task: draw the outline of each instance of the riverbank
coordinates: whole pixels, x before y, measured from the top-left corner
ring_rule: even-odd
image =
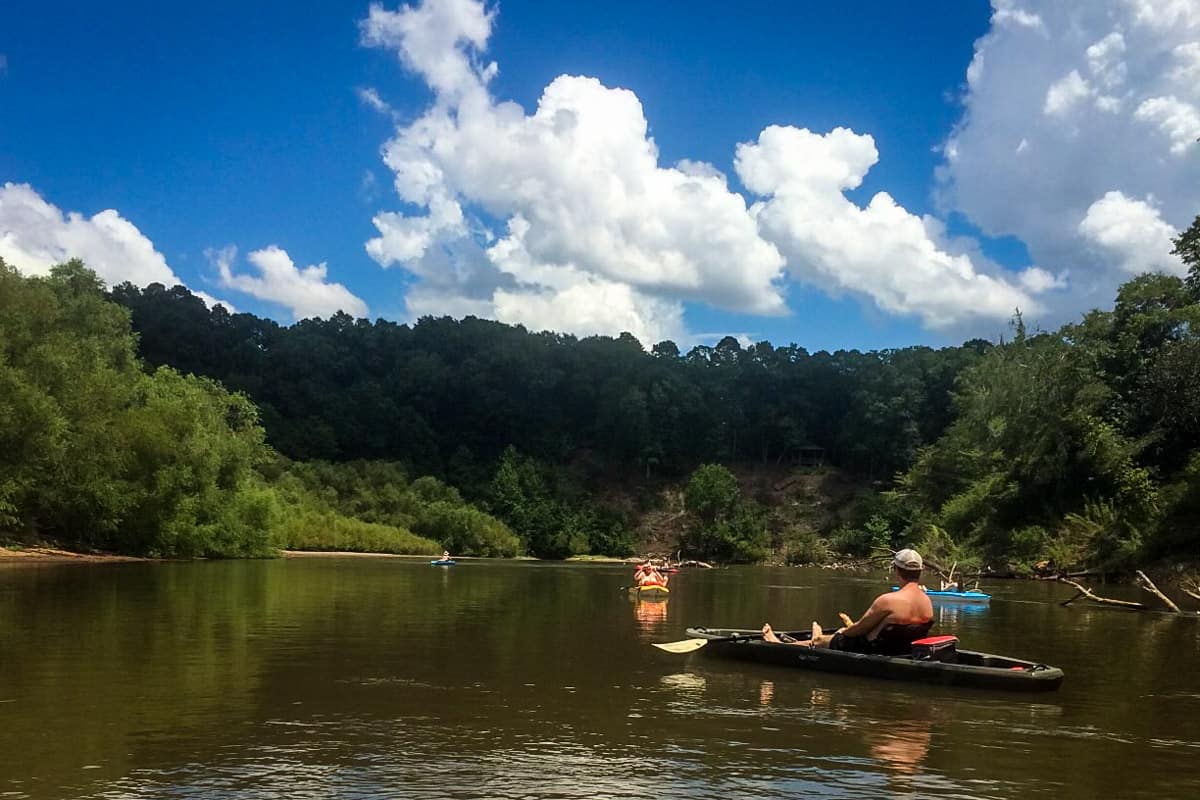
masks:
[[[286,550],[280,550],[279,555],[284,558],[294,558],[298,559],[311,558],[350,557],[406,559],[415,560],[429,560],[436,557],[429,554],[403,554],[380,552],[338,551]],[[529,556],[516,556],[511,558],[495,559],[509,561],[533,561],[540,560]],[[455,555],[453,557],[456,561],[473,560],[480,560],[480,557]]]
[[[110,563],[154,561],[155,559],[123,555],[92,553],[79,553],[51,547],[0,547],[0,563]]]

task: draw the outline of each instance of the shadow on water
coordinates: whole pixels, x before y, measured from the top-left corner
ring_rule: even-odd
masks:
[[[845,579],[815,570],[747,568],[679,573],[672,581],[670,599],[633,601],[618,588],[629,581],[626,567],[470,561],[450,570],[392,560],[324,560],[41,568],[0,573],[0,794],[17,798],[284,797],[539,798],[642,797],[650,786],[659,798],[944,796],[995,797],[1196,796],[1200,785],[1200,680],[1191,668],[1200,652],[1200,627],[1191,621],[1057,606],[1056,586],[998,583],[992,607],[938,606],[938,630],[960,636],[964,647],[1047,661],[1067,670],[1060,693],[1031,697],[871,681],[656,651],[646,642],[679,639],[688,625],[755,627],[768,618],[790,628],[864,608],[881,588],[882,579]]]

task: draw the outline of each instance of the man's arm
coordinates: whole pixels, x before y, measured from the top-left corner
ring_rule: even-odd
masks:
[[[848,626],[839,630],[845,637],[858,637],[865,636],[871,632],[891,614],[891,609],[878,598],[867,610],[859,620]]]

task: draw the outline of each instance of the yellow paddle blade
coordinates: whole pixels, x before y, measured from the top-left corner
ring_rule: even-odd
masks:
[[[705,639],[688,639],[680,641],[661,643],[651,643],[654,647],[670,653],[681,654],[692,652],[701,648],[709,641]]]
[[[848,627],[854,624],[852,618],[844,612],[839,612],[838,616],[844,625],[844,626]]]

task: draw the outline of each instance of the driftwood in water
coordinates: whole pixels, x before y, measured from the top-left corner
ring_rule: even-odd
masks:
[[[1074,587],[1077,591],[1077,595],[1059,604],[1065,606],[1083,597],[1097,603],[1141,610],[1149,610],[1147,606],[1141,603],[1111,599],[1098,596],[1082,585],[1072,580],[1059,576],[1058,581]]]
[[[1141,570],[1137,570],[1136,574],[1139,580],[1137,585],[1153,594],[1166,605],[1175,613],[1182,613],[1180,608],[1157,588],[1157,587]]]
[[[1193,582],[1180,587],[1183,592],[1189,596],[1197,600],[1200,600],[1200,584]]]
[[[1047,581],[1058,581],[1062,578],[1071,578],[1100,577],[1103,573],[1087,570],[1072,572],[1062,572],[1051,574],[1034,575],[1032,580]]]
[[[1059,576],[1058,581],[1074,587],[1077,591],[1077,595],[1059,604],[1065,606],[1082,598],[1101,604],[1121,607],[1143,611],[1159,611],[1140,603],[1101,597],[1095,594],[1086,587],[1065,577]],[[1136,572],[1139,587],[1153,594],[1168,607],[1170,613],[1195,619],[1200,619],[1200,613],[1182,611],[1176,604],[1163,594],[1145,574],[1140,570]],[[1200,593],[1193,593],[1184,589],[1190,595],[1200,600]]]

